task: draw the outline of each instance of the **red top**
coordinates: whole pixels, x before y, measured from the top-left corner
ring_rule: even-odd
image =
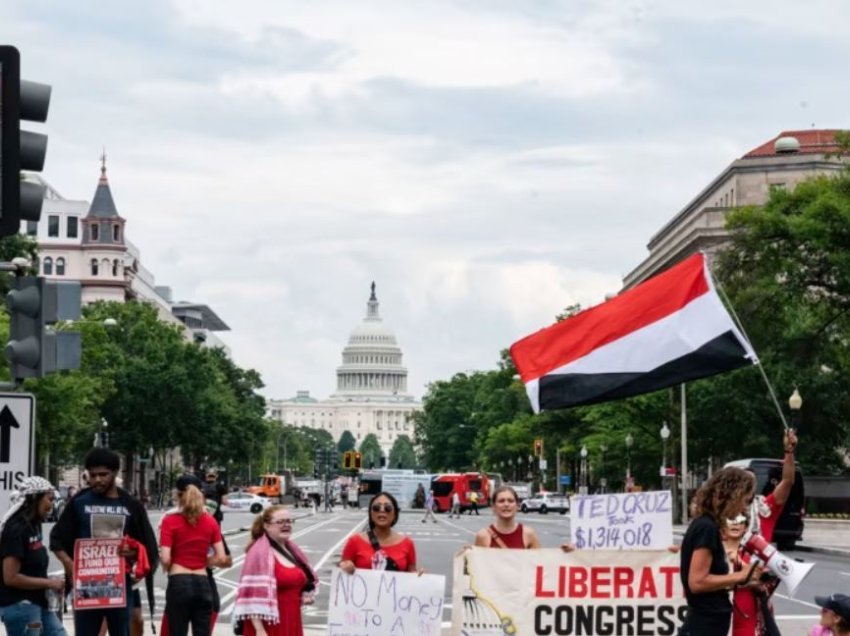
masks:
[[[190,525],[183,514],[175,513],[166,515],[162,521],[160,536],[160,546],[171,548],[171,556],[172,562],[188,569],[196,570],[206,568],[208,551],[214,544],[223,541],[220,528],[212,515],[204,511],[195,526]]]
[[[373,557],[375,553],[369,541],[358,533],[350,537],[343,550],[342,560],[351,560],[357,569],[373,569]],[[408,571],[416,566],[416,553],[414,544],[410,537],[404,536],[400,542],[387,546],[382,545],[380,551],[386,557],[391,557],[398,567],[399,571]]]
[[[301,591],[307,579],[303,571],[298,567],[285,567],[275,558],[275,576],[277,587],[277,595],[279,622],[275,624],[263,621],[267,636],[303,636],[303,631],[301,609]],[[256,632],[251,620],[245,620],[245,636],[255,636]]]
[[[526,549],[523,538],[523,527],[521,523],[518,523],[514,531],[507,533],[502,533],[498,531],[494,525],[489,526],[488,530],[491,537],[490,548],[499,548],[503,547],[494,539],[497,537],[501,540],[506,548],[515,549]]]

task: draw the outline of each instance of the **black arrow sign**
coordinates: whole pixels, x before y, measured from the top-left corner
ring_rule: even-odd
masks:
[[[20,428],[20,424],[16,419],[8,406],[4,406],[0,414],[0,463],[9,463],[11,440],[11,428]]]

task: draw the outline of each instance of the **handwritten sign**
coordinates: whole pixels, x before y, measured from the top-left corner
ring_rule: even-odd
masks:
[[[125,559],[117,554],[123,539],[79,539],[75,542],[74,557],[74,577],[73,606],[77,610],[126,606],[126,584]]]
[[[328,635],[333,636],[440,636],[445,592],[445,576],[438,575],[407,573],[388,571],[357,570],[351,576],[336,568],[332,576],[329,595]]]
[[[673,500],[670,491],[649,491],[634,493],[619,493],[575,496],[571,500],[570,520],[571,528],[571,540],[578,549],[628,549],[655,550],[668,548],[673,543],[672,526]]]
[[[451,636],[553,635],[558,634],[592,635],[656,634],[660,636],[673,636],[682,622],[687,609],[679,574],[679,556],[665,551],[575,551],[568,554],[556,549],[524,550],[504,550],[474,547],[455,557]]]

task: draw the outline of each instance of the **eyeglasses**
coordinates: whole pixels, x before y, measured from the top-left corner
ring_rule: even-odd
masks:
[[[372,512],[381,512],[381,511],[389,513],[394,511],[394,507],[390,504],[374,504],[370,507]]]
[[[278,519],[270,520],[266,522],[269,525],[275,525],[279,526],[288,525],[292,525],[296,522],[294,519],[290,519]]]

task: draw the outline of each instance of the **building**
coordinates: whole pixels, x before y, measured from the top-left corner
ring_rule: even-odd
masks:
[[[366,313],[362,322],[353,329],[342,352],[342,363],[336,370],[336,391],[326,400],[318,400],[310,396],[309,391],[301,390],[292,398],[268,401],[269,416],[285,425],[308,427],[327,430],[338,441],[344,430],[350,431],[359,443],[370,433],[375,433],[386,456],[399,435],[407,435],[412,441],[414,430],[410,415],[421,409],[421,403],[407,392],[407,370],[403,363],[403,354],[394,334],[382,321],[373,282]]]
[[[838,172],[845,164],[845,160],[834,155],[839,149],[836,139],[837,130],[784,131],[733,162],[652,237],[648,245],[649,255],[624,278],[624,288],[630,288],[657,274],[690,255],[701,250],[711,253],[728,240],[728,234],[725,228],[726,214],[735,207],[765,204],[772,190],[778,188],[792,189],[801,181],[816,175]]]

